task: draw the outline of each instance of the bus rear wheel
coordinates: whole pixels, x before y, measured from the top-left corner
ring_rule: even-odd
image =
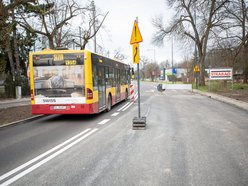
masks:
[[[107,106],[106,111],[109,112],[110,111],[112,106],[112,102],[111,95],[109,95],[108,98]]]

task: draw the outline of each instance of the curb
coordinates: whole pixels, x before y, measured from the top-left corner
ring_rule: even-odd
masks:
[[[31,105],[31,102],[28,100],[27,100],[21,99],[23,100],[18,100],[2,101],[0,103],[0,109],[13,108],[11,107],[24,106]]]
[[[227,97],[213,93],[203,92],[195,89],[194,88],[192,92],[197,93],[203,96],[206,96],[215,100],[219,101],[235,106],[248,112],[248,103],[238,100]]]
[[[9,123],[2,125],[0,125],[0,129],[1,129],[15,125],[20,124],[26,122],[34,121],[34,120],[47,116],[45,115],[37,115],[39,116],[35,116],[21,120]]]

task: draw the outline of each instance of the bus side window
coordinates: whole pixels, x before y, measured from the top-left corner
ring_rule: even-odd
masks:
[[[98,81],[97,68],[96,64],[93,64],[93,88],[94,90],[98,90]]]
[[[113,86],[111,87],[115,86],[114,83],[114,70],[111,66],[109,69],[109,82],[110,86]]]
[[[127,75],[127,83],[130,83],[131,75],[130,74],[130,70],[129,69],[126,71]]]
[[[105,67],[105,77],[106,85],[110,85],[109,78],[109,67]]]
[[[131,76],[130,75],[130,70],[128,70],[130,69],[126,70],[127,76],[127,83],[129,84]]]
[[[113,70],[114,72],[113,85],[116,86],[117,78],[117,69],[115,67]]]
[[[125,71],[123,69],[120,71],[121,75],[121,85],[124,85],[125,83]]]

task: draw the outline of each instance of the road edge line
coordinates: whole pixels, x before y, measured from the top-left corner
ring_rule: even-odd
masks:
[[[40,118],[47,116],[48,115],[37,115],[39,116],[35,116],[20,120],[9,123],[8,123],[1,125],[0,124],[0,129],[7,127],[11,127],[9,126],[20,124],[26,122],[33,121]]]

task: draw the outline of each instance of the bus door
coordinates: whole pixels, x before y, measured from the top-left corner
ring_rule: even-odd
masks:
[[[106,93],[106,89],[105,74],[104,67],[102,66],[98,66],[98,89],[99,105],[99,111],[103,110],[106,106],[106,99],[105,97]]]
[[[117,69],[116,72],[116,97],[117,101],[119,101],[121,97],[121,89],[120,74],[120,69]]]

